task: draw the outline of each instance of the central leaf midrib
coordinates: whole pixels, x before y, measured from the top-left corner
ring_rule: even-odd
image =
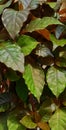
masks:
[[[33,71],[31,66],[30,66],[32,78],[34,88],[35,94],[36,92],[35,85],[33,77]],[[37,94],[34,95],[37,96]]]
[[[57,81],[58,81],[58,73],[56,69],[56,85],[57,87],[55,88],[57,92],[57,95],[58,95],[58,84]],[[57,88],[57,89],[56,88]]]

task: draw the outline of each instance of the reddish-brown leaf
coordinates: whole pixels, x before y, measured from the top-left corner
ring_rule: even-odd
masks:
[[[50,32],[46,29],[42,29],[44,30],[38,30],[37,32],[39,33],[48,40],[50,40]]]
[[[43,122],[39,122],[38,124],[37,122],[38,127],[39,127],[43,130],[50,130],[49,125],[47,123]]]

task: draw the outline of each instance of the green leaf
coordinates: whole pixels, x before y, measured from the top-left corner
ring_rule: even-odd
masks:
[[[17,117],[13,115],[9,115],[7,122],[8,130],[26,130],[24,126],[20,124],[18,120],[17,121]]]
[[[54,8],[56,6],[56,2],[48,2],[47,4],[52,8]]]
[[[25,66],[25,71],[23,75],[24,80],[25,78],[25,83],[26,83],[28,88],[33,95],[38,99],[39,102],[40,98],[40,97],[42,93],[44,86],[44,74],[43,70],[39,68],[35,68],[33,67],[29,64]]]
[[[4,9],[4,8],[9,7],[12,2],[12,0],[9,0],[8,2],[2,5],[0,5],[0,16],[1,14]]]
[[[54,35],[50,35],[50,39],[54,45],[63,46],[66,44],[66,39],[62,39],[60,40],[56,39]]]
[[[37,19],[30,22],[26,27],[26,31],[30,32],[42,29],[46,28],[48,25],[57,24],[63,24],[55,18],[51,17],[44,17],[41,19],[42,18],[37,18]]]
[[[16,82],[16,91],[18,96],[25,102],[27,100],[28,96],[28,91],[27,87],[23,78],[21,79]]]
[[[0,106],[0,112],[6,112],[9,108],[9,104],[6,103],[6,104]]]
[[[20,121],[20,123],[26,127],[27,128],[32,129],[36,128],[37,124],[33,122],[30,116],[28,115],[24,116]]]
[[[7,125],[7,117],[5,113],[3,114],[5,115],[1,114],[3,115],[0,115],[0,130],[8,130]]]
[[[23,25],[23,24],[26,20],[28,16],[29,12],[29,10],[28,9],[21,11],[16,11],[12,9],[5,9],[3,12],[2,17],[2,21],[6,29],[10,35],[13,40],[16,36],[17,36],[20,31],[20,30]]]
[[[49,89],[51,90],[53,94],[57,97],[63,92],[66,86],[66,77],[65,73],[53,67],[50,67],[47,73],[47,81]]]
[[[60,67],[66,67],[66,58],[62,57],[61,58],[59,57],[56,61],[56,65]]]
[[[26,35],[21,35],[23,36],[20,36],[17,42],[17,43],[21,48],[21,49],[25,56],[30,54],[33,49],[36,48],[36,47],[38,43],[35,39],[31,37]]]
[[[53,114],[54,115],[50,118],[49,123],[51,130],[66,130],[66,110],[60,109],[59,109]]]
[[[11,101],[11,96],[9,92],[3,92],[5,93],[0,93],[0,106],[4,105],[3,106],[4,108],[2,109],[7,109],[8,107],[8,105]]]
[[[6,76],[10,81],[14,81],[19,80],[19,77],[16,72],[11,69],[8,69],[7,73],[6,71]]]
[[[42,122],[48,122],[48,121],[50,118],[52,114],[52,112],[54,112],[56,108],[56,106],[54,102],[53,104],[51,99],[48,99],[44,101],[40,107],[39,111],[39,115],[40,114],[42,118],[41,119]]]
[[[7,42],[1,44],[3,45],[0,45],[0,62],[4,63],[5,65],[13,69],[14,70],[21,71],[19,72],[24,72],[24,56],[22,52],[21,53],[21,48],[17,45],[9,43],[10,42],[6,43]]]

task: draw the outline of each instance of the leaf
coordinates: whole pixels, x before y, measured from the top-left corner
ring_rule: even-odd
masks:
[[[18,96],[19,96],[25,103],[28,97],[28,90],[24,80],[25,79],[21,79],[17,81],[16,84],[16,91]]]
[[[66,44],[66,39],[63,39],[59,40],[54,37],[56,36],[50,35],[50,39],[54,45],[63,46]]]
[[[17,43],[21,48],[21,49],[25,56],[30,54],[33,49],[35,49],[38,43],[35,39],[31,37],[26,35],[21,35],[23,36],[20,36],[17,42]]]
[[[6,112],[9,108],[9,104],[3,104],[5,105],[1,105],[0,108],[0,114],[2,112]]]
[[[39,44],[36,50],[36,55],[43,57],[52,56],[53,58],[53,55],[48,47],[47,47],[43,44]]]
[[[19,0],[23,5],[24,10],[25,9],[28,8],[28,7],[30,4],[32,0]]]
[[[0,114],[0,130],[8,130],[7,125],[7,116],[4,112],[4,116],[2,113],[2,117]]]
[[[23,25],[23,24],[26,20],[28,16],[29,12],[29,10],[28,9],[21,11],[16,11],[12,9],[5,9],[3,12],[2,17],[2,21],[4,25],[4,26],[8,32],[12,39],[13,39],[17,36],[20,31],[20,30]]]
[[[32,129],[36,128],[37,124],[33,122],[30,116],[28,115],[24,116],[20,121],[20,123],[26,127],[27,128]]]
[[[42,93],[44,85],[44,74],[43,70],[39,68],[35,68],[33,67],[29,64],[25,66],[25,71],[23,75],[24,80],[25,78],[25,83],[26,83],[28,88],[32,94],[36,97],[39,102],[40,98],[40,97]]]
[[[57,97],[63,92],[66,86],[66,77],[65,73],[53,67],[50,67],[47,73],[47,81],[49,89],[51,90],[53,94]]]
[[[1,14],[4,9],[5,8],[10,6],[12,2],[12,0],[9,0],[8,2],[2,5],[0,5],[0,16]]]
[[[38,127],[42,129],[43,130],[50,130],[49,125],[48,124],[44,122],[43,124],[43,122],[39,122],[38,124],[37,122]]]
[[[51,8],[55,8],[56,4],[56,2],[49,2],[47,3]]]
[[[66,67],[66,47],[64,45],[63,51],[62,49],[59,53],[59,57],[56,59],[56,65],[57,65],[61,67]]]
[[[11,102],[11,97],[10,93],[6,92],[8,93],[5,92],[1,94],[0,95],[0,106]]]
[[[26,27],[26,31],[31,32],[38,30],[43,29],[50,25],[55,24],[63,24],[55,18],[51,17],[52,18],[48,17],[44,17],[41,19],[42,18],[37,18],[37,19],[30,22]]]
[[[60,56],[57,60],[56,58],[56,62],[55,62],[57,66],[62,67],[66,67],[66,58],[62,57],[60,59]]]
[[[45,0],[18,0],[23,4],[23,8],[26,9],[26,8],[35,9],[38,7],[38,4],[41,4],[47,1]]]
[[[52,116],[52,112],[54,112],[56,108],[56,107],[55,103],[52,103],[51,99],[48,99],[44,101],[40,107],[39,112],[39,113],[41,116],[41,122],[48,122],[51,116]]]
[[[50,118],[49,123],[51,130],[65,130],[66,128],[66,110],[60,109],[59,109],[53,114],[54,115]]]
[[[19,77],[16,72],[11,69],[8,69],[7,73],[6,71],[6,76],[10,81],[14,81],[19,80]]]
[[[15,70],[19,71],[23,73],[24,71],[24,56],[22,52],[21,54],[21,50],[19,46],[14,44],[9,43],[11,42],[6,43],[7,42],[1,44],[3,45],[0,45],[0,62],[4,63],[5,65],[13,69],[14,70]]]
[[[61,35],[64,31],[65,30],[66,30],[65,26],[59,25],[58,25],[55,32],[56,38],[59,39]]]
[[[37,32],[42,35],[42,36],[48,40],[50,40],[50,34],[49,30],[47,30],[46,28],[42,30],[38,30]]]
[[[18,118],[14,115],[9,115],[7,122],[8,130],[26,130],[25,127],[21,125],[17,119]]]

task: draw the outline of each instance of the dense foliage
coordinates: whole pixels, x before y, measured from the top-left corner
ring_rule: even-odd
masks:
[[[34,129],[41,130],[39,129],[46,130],[66,130],[66,1],[64,0],[29,0],[0,0],[0,130],[19,130]]]

